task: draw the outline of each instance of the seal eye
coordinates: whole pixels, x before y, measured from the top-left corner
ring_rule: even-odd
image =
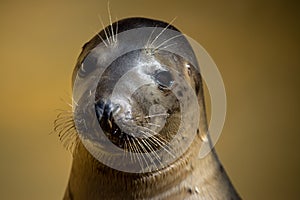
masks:
[[[193,75],[192,74],[191,68],[190,64],[185,64],[185,66],[187,70],[189,76]]]
[[[165,89],[166,88],[170,88],[173,84],[174,80],[172,74],[168,71],[158,71],[154,76],[155,81],[159,84],[159,86]]]

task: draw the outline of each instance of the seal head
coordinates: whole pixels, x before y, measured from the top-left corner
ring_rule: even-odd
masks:
[[[173,26],[159,21],[142,18],[128,18],[113,24],[100,32],[98,36],[86,44],[73,73],[73,97],[75,101],[75,124],[81,140],[85,146],[96,159],[113,168],[124,171],[133,172],[147,172],[160,169],[176,161],[190,146],[198,129],[199,121],[199,106],[198,97],[201,92],[201,78],[194,53],[186,38]],[[107,37],[110,30],[120,30],[114,37],[113,32]],[[130,162],[119,162],[125,160]]]

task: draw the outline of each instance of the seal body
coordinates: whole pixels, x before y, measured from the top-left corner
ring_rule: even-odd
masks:
[[[199,159],[198,155],[203,139],[202,135],[207,133],[207,125],[202,83],[201,77],[194,54],[187,40],[179,35],[164,39],[154,49],[150,46],[167,30],[180,31],[171,25],[161,21],[143,18],[127,18],[119,21],[106,28],[84,45],[74,70],[72,80],[73,92],[80,88],[81,92],[76,96],[78,105],[74,119],[78,133],[82,124],[76,124],[76,120],[81,121],[85,113],[92,112],[91,116],[96,119],[91,125],[98,124],[103,132],[102,137],[88,129],[78,142],[73,152],[74,156],[70,177],[64,199],[240,199],[213,150],[205,158]],[[83,82],[76,83],[77,79],[85,80],[93,75],[94,69],[89,67],[107,59],[110,55],[106,55],[107,51],[102,50],[101,43],[104,49],[110,46],[114,49],[127,48],[124,44],[118,42],[117,35],[132,29],[137,29],[152,26],[154,34],[157,27],[163,28],[150,40],[152,32],[144,49],[134,49],[122,54],[105,66],[101,72],[101,77]],[[163,44],[169,41],[180,37],[181,47],[187,51],[188,59],[166,50],[169,46]],[[106,148],[98,149],[104,145],[104,139],[115,146],[117,150],[125,152],[121,157],[115,156],[119,153],[106,152]],[[192,115],[196,109],[196,103],[199,108],[199,116]],[[84,125],[94,120],[86,117]],[[95,89],[88,88],[91,81],[95,85]],[[87,100],[87,96],[94,94],[91,100]],[[172,147],[163,147],[172,142]],[[126,159],[130,159],[132,161],[127,164]],[[87,112],[86,106],[92,108]],[[107,40],[110,34],[111,40]],[[110,51],[111,55],[115,51]]]

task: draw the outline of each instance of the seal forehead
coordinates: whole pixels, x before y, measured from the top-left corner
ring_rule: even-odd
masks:
[[[106,39],[107,39],[107,34],[105,34],[111,30],[111,29],[116,30],[118,29],[118,34],[125,31],[138,28],[145,27],[161,27],[163,28],[168,27],[168,29],[180,32],[177,28],[172,25],[162,21],[158,20],[153,20],[148,18],[138,17],[134,17],[130,18],[125,18],[111,24],[112,25],[107,27],[102,30],[89,41],[85,43],[80,54],[76,65],[73,71],[72,80],[72,87],[74,83],[75,78],[76,80],[77,73],[83,62],[89,53],[96,47],[101,43],[103,42],[101,38]]]

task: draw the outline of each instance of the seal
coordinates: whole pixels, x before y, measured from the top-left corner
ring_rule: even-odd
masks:
[[[205,158],[199,159],[198,155],[202,142],[210,140],[207,131],[207,124],[202,81],[195,56],[189,43],[179,30],[170,24],[161,21],[144,18],[128,18],[116,22],[107,27],[85,44],[74,68],[72,79],[74,106],[72,119],[68,119],[65,115],[59,115],[55,125],[55,130],[59,132],[61,139],[70,142],[73,150],[73,162],[70,176],[64,199],[211,199],[240,199],[225,172],[213,149]],[[135,48],[130,46],[136,43],[132,35],[143,42],[143,35],[147,35],[145,48]],[[176,54],[171,49],[175,47],[183,50],[185,56]],[[113,145],[116,150],[112,150],[106,144]],[[131,30],[139,30],[132,34]],[[125,152],[118,156],[119,151]],[[169,45],[169,41],[176,42]],[[110,59],[115,54],[119,55]]]

